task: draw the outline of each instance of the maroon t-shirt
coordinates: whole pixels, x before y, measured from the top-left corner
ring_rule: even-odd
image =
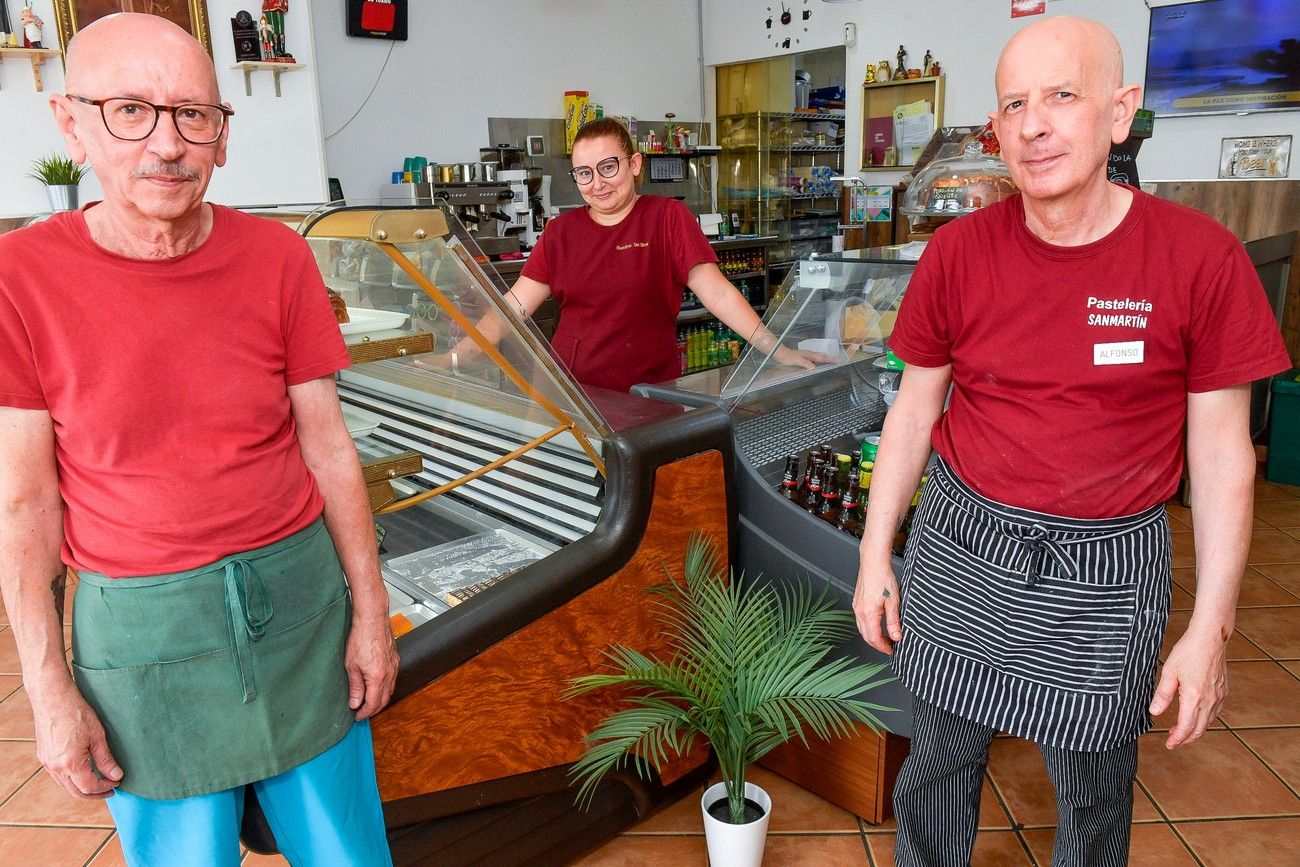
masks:
[[[986,496],[1010,505],[1081,518],[1117,517],[1138,512],[1172,496],[1182,472],[1187,393],[1211,391],[1256,380],[1289,368],[1290,362],[1269,303],[1242,245],[1224,228],[1204,214],[1133,190],[1133,203],[1123,222],[1104,238],[1080,247],[1058,247],[1042,241],[1027,229],[1020,195],[988,207],[939,228],[918,264],[902,304],[889,346],[906,362],[931,368],[952,364],[954,389],[948,407],[933,429],[932,445],[967,483]]]
[[[523,269],[521,275],[548,285],[561,313],[551,346],[581,383],[623,391],[640,382],[661,382],[681,375],[676,349],[676,321],[689,271],[698,264],[716,262],[717,257],[685,204],[671,198],[641,195],[627,216],[615,226],[603,226],[592,220],[586,208],[569,211],[549,223]]]

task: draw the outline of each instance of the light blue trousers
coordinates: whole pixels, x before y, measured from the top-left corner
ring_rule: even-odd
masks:
[[[252,784],[275,836],[280,851],[294,867],[392,867],[377,787],[369,720],[355,724],[340,742],[313,759],[277,776]],[[130,867],[238,867],[240,860],[239,832],[244,804],[243,786],[210,794],[175,800],[152,800],[117,791],[106,801],[116,824],[125,858]]]

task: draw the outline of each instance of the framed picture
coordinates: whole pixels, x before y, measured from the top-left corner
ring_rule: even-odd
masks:
[[[1292,135],[1230,138],[1222,138],[1219,178],[1288,178]]]
[[[82,28],[100,18],[119,12],[134,12],[158,15],[172,21],[193,34],[210,54],[212,53],[208,14],[205,0],[52,0],[61,48],[65,51],[72,36]]]

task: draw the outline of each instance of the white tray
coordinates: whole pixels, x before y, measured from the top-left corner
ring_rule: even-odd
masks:
[[[351,436],[355,439],[361,438],[371,433],[378,428],[382,420],[381,417],[367,411],[348,406],[343,406],[343,415],[345,424]]]
[[[361,308],[347,307],[350,322],[338,324],[344,336],[363,334],[400,328],[407,320],[409,314],[398,312]]]

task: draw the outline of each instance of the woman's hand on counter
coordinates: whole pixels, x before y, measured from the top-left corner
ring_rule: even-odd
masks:
[[[781,345],[772,356],[777,363],[788,366],[795,366],[807,369],[812,369],[818,364],[829,364],[834,363],[838,360],[823,353],[807,350],[794,349]]]

